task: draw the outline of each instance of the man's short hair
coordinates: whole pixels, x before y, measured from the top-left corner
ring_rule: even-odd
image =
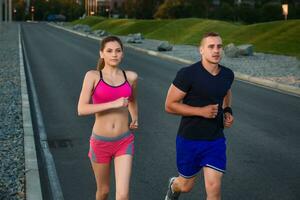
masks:
[[[203,43],[204,39],[206,39],[208,37],[220,37],[220,35],[216,32],[208,32],[204,34],[203,34],[202,38],[200,42],[200,47]]]

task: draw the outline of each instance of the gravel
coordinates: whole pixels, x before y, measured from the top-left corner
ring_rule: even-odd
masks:
[[[254,56],[242,56],[235,58],[231,58],[223,55],[222,64],[232,69],[233,71],[252,76],[261,78],[266,79],[280,83],[289,85],[300,88],[300,61],[295,57],[281,55],[277,55],[261,53],[254,53]],[[188,45],[174,45],[172,51],[159,52],[165,54],[184,59],[197,62],[200,59],[197,46]],[[137,44],[129,44],[131,45],[145,49],[157,51],[157,47],[162,41],[152,39],[143,40],[143,43]],[[121,40],[125,42],[128,37],[124,36],[120,36]]]
[[[227,67],[231,68],[235,72],[237,72],[254,77],[270,80],[275,82],[300,88],[300,60],[295,57],[289,56],[268,54],[262,53],[254,53],[254,56],[242,56],[235,58],[231,58],[224,55],[221,63]],[[172,51],[164,51],[159,53],[197,62],[200,59],[198,51],[198,47],[190,45],[173,45]],[[162,41],[153,39],[145,39],[140,43],[130,43],[130,45],[138,47],[144,49],[148,50],[157,51],[157,48]],[[72,29],[72,26],[68,23],[56,23],[56,25],[62,26],[68,29]],[[120,37],[124,44],[131,36],[117,36]],[[95,35],[92,32],[91,35]],[[255,51],[255,45],[254,48]]]
[[[22,118],[22,108],[20,84],[19,52],[18,45],[18,28],[17,24],[10,24],[0,23],[0,158],[1,162],[0,169],[0,200],[21,200],[25,199],[25,176],[24,171],[25,167],[24,152],[24,138]]]

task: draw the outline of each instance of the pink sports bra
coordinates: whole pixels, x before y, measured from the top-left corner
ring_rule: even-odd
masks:
[[[117,86],[113,86],[105,82],[103,78],[102,71],[100,71],[100,78],[92,94],[92,98],[93,104],[96,104],[110,102],[122,97],[126,97],[130,98],[132,94],[132,90],[131,86],[128,81],[127,78],[126,74],[124,70],[122,70],[125,80],[121,85]]]

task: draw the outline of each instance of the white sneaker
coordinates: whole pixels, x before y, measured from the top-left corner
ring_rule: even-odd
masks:
[[[169,179],[168,190],[164,200],[178,200],[179,198],[180,192],[174,192],[172,191],[172,187],[171,187],[173,183],[176,178],[177,177],[173,177]]]

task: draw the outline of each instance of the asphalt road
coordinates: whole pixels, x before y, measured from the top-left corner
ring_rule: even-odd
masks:
[[[223,180],[223,200],[252,200],[265,199],[293,200],[300,199],[299,185],[300,181],[300,98],[237,81],[235,81],[233,87],[233,104],[235,123],[233,127],[225,131],[227,137],[228,169]],[[22,32],[31,67],[48,138],[63,192],[66,200],[85,200],[94,199],[95,183],[89,160],[87,156],[93,117],[77,117],[77,103],[85,71],[95,68],[99,45],[97,41],[59,30],[41,23],[35,24],[22,24]],[[135,70],[139,75],[138,92],[140,123],[140,129],[136,131],[135,154],[131,187],[131,200],[160,200],[164,197],[169,177],[176,175],[175,140],[179,119],[164,112],[164,102],[167,90],[181,64],[146,55],[136,51],[126,48],[125,57],[121,66],[125,69]],[[181,200],[205,199],[202,176],[200,173],[199,180],[192,192],[181,196]],[[114,183],[112,175],[110,200],[114,199]]]

